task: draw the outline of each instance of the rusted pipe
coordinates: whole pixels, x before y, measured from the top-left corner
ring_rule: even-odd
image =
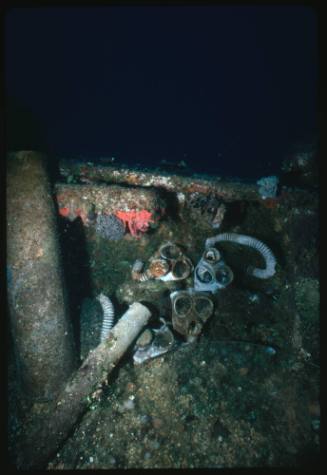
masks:
[[[150,310],[144,305],[135,301],[127,310],[111,330],[107,338],[91,351],[81,366],[63,388],[56,401],[52,402],[49,408],[48,417],[43,416],[40,427],[34,420],[24,423],[24,433],[19,444],[17,463],[18,469],[43,469],[50,458],[69,435],[73,427],[86,410],[92,398],[96,396],[97,392],[101,392],[101,384],[107,380],[108,375],[115,367],[128,348],[148,322],[151,316]]]
[[[23,151],[7,155],[7,244],[8,300],[16,362],[24,394],[37,399],[53,399],[67,379],[75,366],[73,338],[65,303],[65,293],[61,265],[54,205],[50,190],[49,180],[45,167],[45,158],[41,153]]]

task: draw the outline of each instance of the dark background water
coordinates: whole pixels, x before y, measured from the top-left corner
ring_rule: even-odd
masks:
[[[282,160],[293,143],[310,141],[317,136],[316,102],[317,86],[317,19],[314,11],[307,7],[291,6],[219,6],[125,7],[19,8],[8,11],[5,22],[6,137],[8,149],[40,149],[65,157],[81,156],[91,159],[101,156],[114,156],[118,161],[156,166],[162,159],[177,163],[184,160],[193,171],[245,177],[256,177],[278,172]]]

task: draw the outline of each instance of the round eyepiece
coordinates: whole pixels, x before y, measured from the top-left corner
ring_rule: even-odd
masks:
[[[200,266],[196,269],[196,275],[199,281],[202,283],[208,284],[211,283],[214,277],[210,270],[204,267]]]
[[[190,274],[191,270],[191,266],[189,262],[187,260],[183,259],[178,259],[173,265],[172,269],[172,273],[175,278],[178,279],[182,279],[187,278]]]
[[[221,265],[216,271],[216,279],[219,285],[223,287],[227,286],[228,285],[232,282],[233,278],[233,273],[231,269],[227,266],[225,265]]]
[[[211,247],[207,249],[206,250],[203,255],[203,258],[208,262],[212,264],[217,262],[219,261],[221,257],[220,253],[216,248],[212,247]]]
[[[195,302],[194,307],[197,313],[202,320],[206,320],[212,313],[213,309],[213,303],[209,298],[205,297],[202,297],[198,296],[200,297],[195,297]]]
[[[179,247],[173,243],[168,243],[161,246],[160,250],[160,254],[162,258],[167,259],[175,259],[181,255],[181,251]]]
[[[182,296],[177,296],[174,302],[174,309],[176,313],[179,318],[183,318],[187,316],[187,315],[191,309],[192,305],[192,301],[190,297],[186,295],[180,295]]]

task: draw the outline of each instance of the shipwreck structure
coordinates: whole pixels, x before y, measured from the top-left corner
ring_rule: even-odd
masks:
[[[63,159],[58,161],[59,179],[48,172],[48,156],[34,151],[21,151],[7,155],[7,292],[17,391],[24,414],[13,455],[18,468],[44,468],[93,400],[107,381],[108,376],[151,319],[160,317],[162,312],[170,312],[168,293],[178,290],[179,281],[133,279],[133,264],[140,258],[146,262],[165,241],[177,242],[195,266],[204,252],[206,239],[214,239],[218,229],[224,232],[253,234],[272,248],[277,257],[277,271],[273,283],[259,282],[257,286],[281,287],[286,274],[293,275],[295,270],[291,263],[282,267],[284,254],[293,262],[300,251],[290,245],[292,230],[285,231],[286,221],[280,215],[295,209],[307,210],[299,215],[301,229],[308,229],[315,218],[317,204],[310,191],[281,185],[277,195],[263,199],[258,184],[203,175],[184,176],[159,170],[142,169],[117,165]],[[77,294],[76,313],[82,316],[76,327],[83,333],[83,310],[86,298],[92,299],[96,314],[96,296],[103,293],[112,297],[121,317],[103,342],[94,339],[83,357],[79,354],[80,341],[76,341],[69,303],[71,289]],[[225,257],[236,275],[240,274],[244,255],[244,265],[260,266],[262,256],[251,254],[252,250],[229,252],[227,243]],[[71,256],[81,244],[85,245],[86,264],[74,270],[77,276],[74,282],[67,274],[71,267]],[[78,295],[78,289],[86,274],[90,282],[90,295]],[[188,273],[186,279],[188,287],[192,284]],[[210,302],[210,315],[215,310]],[[70,245],[69,252],[62,248]],[[292,221],[292,229],[298,229]]]

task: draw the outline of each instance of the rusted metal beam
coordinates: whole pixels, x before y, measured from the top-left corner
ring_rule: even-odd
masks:
[[[60,171],[63,176],[70,177],[75,177],[86,183],[92,183],[103,182],[115,184],[125,184],[137,186],[163,188],[168,191],[176,192],[189,193],[197,192],[204,194],[214,194],[225,201],[246,200],[252,201],[261,200],[257,185],[233,181],[222,180],[220,177],[214,176],[210,177],[206,175],[202,176],[185,176],[156,171],[146,171],[137,169],[107,165],[98,165],[88,162],[83,162],[64,160],[60,160]]]

